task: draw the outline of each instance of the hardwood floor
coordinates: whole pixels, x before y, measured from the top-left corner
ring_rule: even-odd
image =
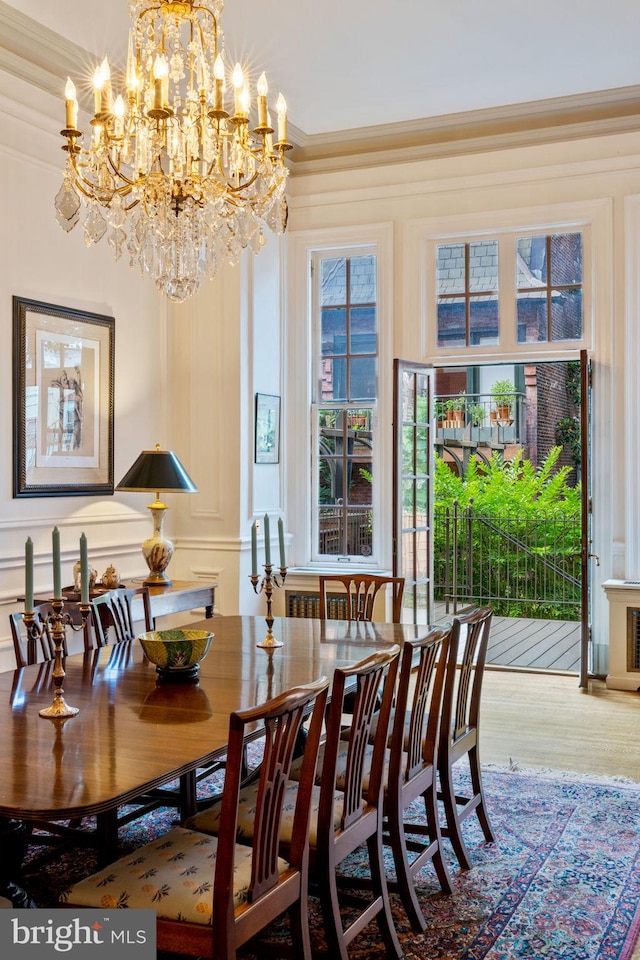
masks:
[[[580,690],[576,677],[489,669],[485,672],[481,711],[481,757],[483,763],[516,764],[521,767],[538,767],[608,776],[624,776],[640,782],[640,739],[637,728],[640,717],[640,693],[608,690],[603,681],[591,681],[587,690]]]

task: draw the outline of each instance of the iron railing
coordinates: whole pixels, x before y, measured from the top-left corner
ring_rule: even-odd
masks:
[[[463,439],[486,445],[524,442],[525,424],[525,398],[523,393],[514,392],[507,407],[499,407],[491,394],[438,395],[435,400],[436,441],[454,442]]]
[[[492,516],[474,511],[473,504],[461,509],[456,501],[450,507],[436,508],[434,520],[434,598],[445,603],[447,612],[456,613],[458,608],[470,604],[490,604],[497,615],[549,619],[580,620],[581,612],[580,520],[566,517],[560,514],[551,516]]]

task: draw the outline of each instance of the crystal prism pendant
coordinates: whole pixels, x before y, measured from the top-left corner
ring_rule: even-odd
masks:
[[[92,203],[84,223],[84,230],[85,242],[88,247],[97,242],[103,237],[107,229],[107,224],[96,203]]]
[[[61,187],[55,198],[55,202],[56,218],[61,227],[68,233],[75,226],[79,219],[79,213],[81,205],[81,200],[79,194],[75,189],[69,178],[65,176]]]
[[[120,228],[111,231],[108,240],[109,245],[112,249],[116,260],[119,260],[125,247],[127,235],[125,231]]]

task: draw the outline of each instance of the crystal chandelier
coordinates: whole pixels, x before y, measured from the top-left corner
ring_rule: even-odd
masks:
[[[204,277],[213,277],[223,263],[235,263],[246,246],[258,252],[264,242],[264,226],[276,233],[284,233],[287,218],[285,153],[288,149],[286,104],[281,94],[277,102],[277,138],[275,142],[267,98],[268,88],[264,73],[259,77],[253,112],[249,84],[240,63],[231,72],[232,94],[227,95],[227,78],[220,18],[224,0],[128,0],[131,20],[124,94],[114,96],[106,57],[93,76],[94,103],[91,142],[83,147],[83,135],[77,128],[78,105],[74,83],[69,79],[65,89],[66,119],[62,134],[67,158],[63,183],[55,201],[57,221],[68,232],[78,223],[83,202],[85,207],[84,234],[88,247],[106,235],[117,260],[127,248],[131,265],[152,276],[160,292],[181,303],[197,291]]]

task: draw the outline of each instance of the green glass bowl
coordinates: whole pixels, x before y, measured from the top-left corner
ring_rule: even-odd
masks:
[[[191,679],[197,675],[200,663],[209,651],[214,634],[207,631],[182,629],[145,632],[138,637],[147,658],[156,665],[157,672],[161,677],[171,679]]]

